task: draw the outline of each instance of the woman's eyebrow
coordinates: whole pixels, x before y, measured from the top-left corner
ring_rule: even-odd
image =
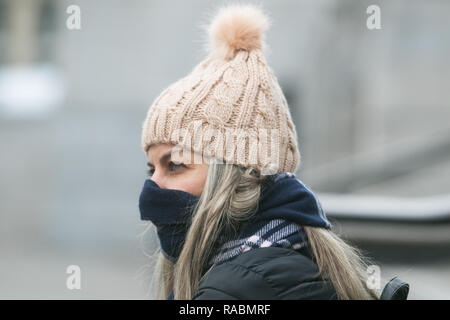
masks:
[[[159,160],[159,163],[162,164],[168,160],[170,157],[171,159],[171,154],[172,150],[170,150],[164,154]],[[148,167],[149,166],[153,166],[154,165],[150,162],[147,162]]]

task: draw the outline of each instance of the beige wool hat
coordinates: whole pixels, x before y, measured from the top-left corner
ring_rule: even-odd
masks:
[[[170,143],[202,155],[204,160],[212,158],[247,167],[252,167],[268,174],[283,172],[295,172],[300,162],[296,132],[286,100],[275,75],[266,62],[263,52],[265,47],[264,33],[271,23],[260,7],[252,4],[233,4],[221,8],[208,27],[209,39],[209,55],[192,69],[191,73],[167,87],[153,102],[144,121],[141,142],[146,153],[151,145],[161,143]]]

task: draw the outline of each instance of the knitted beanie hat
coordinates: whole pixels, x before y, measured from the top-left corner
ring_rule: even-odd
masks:
[[[213,159],[242,166],[255,168],[264,174],[272,174],[282,172],[295,172],[300,162],[296,132],[285,98],[275,75],[266,62],[263,52],[266,45],[264,41],[264,32],[269,26],[270,22],[259,6],[248,4],[233,4],[221,8],[208,27],[210,41],[208,45],[209,53],[205,60],[196,65],[189,74],[167,87],[153,102],[144,121],[141,142],[146,153],[152,144],[167,143],[177,145],[180,149],[193,151],[204,160]]]

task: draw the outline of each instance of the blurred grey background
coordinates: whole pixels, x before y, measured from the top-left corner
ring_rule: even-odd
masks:
[[[201,27],[224,1],[182,1],[142,0],[130,1],[0,0],[0,299],[149,299],[148,279],[151,274],[144,251],[155,246],[157,240],[153,233],[140,240],[145,224],[139,220],[138,197],[146,175],[145,156],[140,147],[141,126],[149,106],[163,89],[186,74],[206,56],[203,47],[205,36]],[[396,275],[411,284],[410,299],[450,299],[450,229],[449,225],[450,195],[450,1],[281,0],[260,2],[272,18],[273,24],[267,35],[269,65],[274,69],[289,103],[297,128],[302,160],[297,176],[317,194],[330,219],[348,240],[359,246],[380,265],[382,278]],[[68,265],[80,265],[82,290],[67,290]],[[366,25],[368,5],[381,7],[381,30],[369,30]],[[77,5],[81,10],[81,30],[69,30],[66,26],[69,5]]]

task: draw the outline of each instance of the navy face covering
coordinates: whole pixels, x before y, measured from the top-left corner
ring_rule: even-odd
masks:
[[[162,252],[166,258],[175,263],[178,258],[184,244],[185,238],[190,225],[193,209],[199,199],[198,196],[179,190],[167,189],[161,188],[153,181],[148,178],[145,182],[139,198],[139,207],[142,220],[149,220],[156,226]]]

